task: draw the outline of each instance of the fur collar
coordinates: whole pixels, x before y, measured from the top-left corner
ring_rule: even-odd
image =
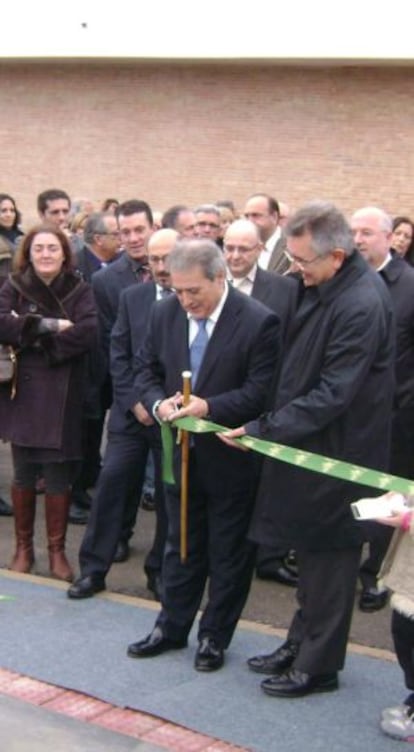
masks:
[[[83,283],[79,276],[72,272],[62,272],[54,279],[50,285],[45,284],[35,273],[32,266],[30,265],[22,272],[14,273],[10,275],[10,281],[12,285],[20,295],[28,300],[39,305],[52,316],[61,317],[65,312],[64,305],[66,300],[71,297],[74,291]]]

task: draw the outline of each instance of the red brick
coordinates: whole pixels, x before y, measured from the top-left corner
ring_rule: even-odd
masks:
[[[74,197],[88,196],[99,204],[106,196],[146,198],[155,209],[164,209],[173,203],[187,202],[192,205],[221,198],[233,198],[240,209],[249,193],[262,189],[295,206],[311,198],[330,198],[347,212],[366,204],[378,204],[392,213],[414,213],[414,185],[411,168],[414,149],[414,68],[362,66],[335,67],[234,64],[123,63],[110,61],[106,63],[24,63],[2,62],[0,69],[0,97],[2,104],[2,187],[16,197],[27,226],[36,219],[35,200],[38,192],[50,187],[63,187]]]

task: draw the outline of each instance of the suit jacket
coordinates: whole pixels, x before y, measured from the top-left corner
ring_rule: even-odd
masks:
[[[121,257],[108,266],[96,272],[92,278],[92,285],[97,303],[102,333],[103,347],[109,352],[110,337],[111,331],[116,319],[118,310],[119,298],[122,290],[131,285],[136,284],[138,280],[130,262],[129,256],[125,252]]]
[[[134,356],[143,343],[146,333],[151,309],[156,301],[156,286],[154,282],[130,286],[122,292],[120,298],[117,318],[112,330],[110,348],[111,373],[113,389],[113,401],[107,429],[114,432],[137,431],[144,428],[136,419],[130,409],[138,401],[135,397],[134,383],[136,374],[134,367]]]
[[[269,272],[257,267],[255,279],[251,293],[251,297],[259,301],[265,305],[277,315],[280,321],[280,327],[281,341],[284,342],[288,331],[289,323],[292,319],[297,307],[299,284],[296,278],[288,276],[283,276]]]
[[[84,243],[81,248],[74,253],[74,261],[76,268],[80,273],[83,279],[89,283],[91,283],[92,277],[93,274],[100,270],[101,263],[97,258],[95,263],[92,254]]]
[[[210,338],[198,376],[196,394],[208,401],[210,419],[230,427],[235,427],[260,414],[264,407],[269,386],[279,353],[279,321],[273,313],[256,301],[231,287],[218,321]],[[153,305],[145,346],[137,355],[138,372],[135,384],[135,402],[140,400],[150,413],[155,402],[182,390],[182,371],[191,369],[188,342],[188,318],[175,296]],[[221,494],[230,491],[232,483],[238,486],[250,475],[257,462],[252,453],[245,454],[226,447],[214,434],[194,436],[194,450],[200,475],[210,488]]]
[[[407,264],[401,257],[394,253],[391,260],[380,273],[390,293],[395,312],[397,333],[396,350],[396,391],[394,407],[398,410],[414,407],[414,269]]]
[[[275,272],[279,274],[285,274],[288,270],[290,266],[290,263],[283,253],[286,248],[286,239],[283,233],[277,241],[272,251],[268,266],[267,271],[271,272]]]

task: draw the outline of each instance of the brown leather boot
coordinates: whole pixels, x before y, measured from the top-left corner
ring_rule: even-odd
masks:
[[[29,573],[34,563],[33,537],[36,503],[35,489],[24,488],[13,485],[11,491],[11,495],[14,512],[14,518],[16,541],[16,550],[10,565],[10,570],[22,573]]]
[[[70,500],[70,494],[68,492],[63,494],[45,494],[45,509],[48,544],[50,573],[55,578],[71,582],[74,577],[72,569],[66,558],[65,551],[65,539],[68,520]]]

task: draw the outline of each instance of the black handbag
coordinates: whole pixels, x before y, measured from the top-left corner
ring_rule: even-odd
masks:
[[[16,353],[12,347],[8,345],[0,345],[0,384],[5,383],[11,383],[11,399],[14,399],[16,392],[17,364],[17,358]]]

